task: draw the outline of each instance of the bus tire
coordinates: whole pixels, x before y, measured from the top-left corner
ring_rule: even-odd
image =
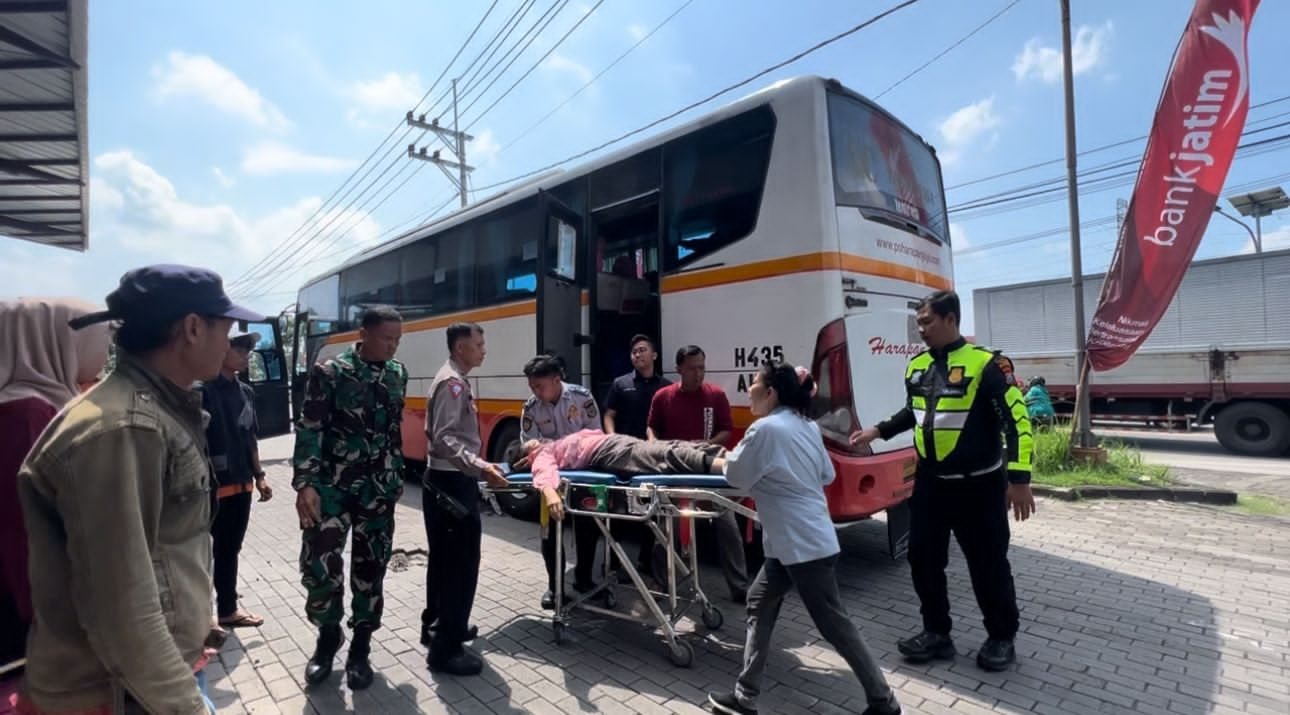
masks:
[[[518,421],[509,420],[498,427],[490,445],[490,461],[497,463],[508,462],[514,459],[520,446],[520,433]],[[499,504],[504,511],[514,518],[530,521],[538,521],[541,504],[540,494],[533,492],[522,492],[520,493],[507,493],[497,495]]]
[[[1215,435],[1222,446],[1232,452],[1244,455],[1265,457],[1278,456],[1290,449],[1290,415],[1286,411],[1268,403],[1250,401],[1234,403],[1222,410],[1215,419]]]

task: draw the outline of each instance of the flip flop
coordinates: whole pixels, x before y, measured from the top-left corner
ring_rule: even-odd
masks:
[[[219,619],[219,625],[232,628],[249,627],[260,627],[265,623],[264,618],[259,616],[244,612],[238,612],[234,617]]]

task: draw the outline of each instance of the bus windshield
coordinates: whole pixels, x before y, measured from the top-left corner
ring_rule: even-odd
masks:
[[[911,222],[931,237],[943,243],[948,243],[948,230],[939,168],[932,152],[919,138],[880,111],[852,97],[832,92],[827,96],[835,194],[838,205],[857,206],[869,218],[884,219],[904,228]]]

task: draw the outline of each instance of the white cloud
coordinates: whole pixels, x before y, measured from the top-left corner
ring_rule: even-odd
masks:
[[[590,69],[583,65],[558,53],[553,53],[542,65],[543,68],[548,70],[568,72],[574,75],[584,84],[588,82],[594,77],[594,73]]]
[[[1027,41],[1021,53],[1015,58],[1012,69],[1018,81],[1033,78],[1051,84],[1061,81],[1063,69],[1061,49],[1044,45],[1041,39],[1036,37]],[[1074,75],[1083,74],[1104,63],[1109,51],[1110,37],[1114,28],[1110,20],[1100,26],[1081,25],[1077,30],[1072,42],[1072,71]]]
[[[291,124],[277,107],[262,97],[259,92],[246,84],[232,72],[209,57],[175,51],[170,53],[165,64],[154,67],[152,73],[157,82],[156,94],[159,99],[195,99],[230,115],[238,117],[261,127],[279,131],[289,128]]]
[[[174,184],[127,149],[100,154],[94,161],[97,201],[105,201],[104,210],[94,217],[94,244],[101,248],[109,242],[125,250],[113,254],[133,253],[131,264],[173,262],[208,266],[230,279],[273,250],[322,205],[321,197],[306,198],[262,216],[248,218],[227,204],[199,204],[182,198]],[[356,246],[375,241],[381,228],[368,213],[351,209],[341,212],[330,210],[317,217],[305,235],[311,236],[325,227],[308,252],[297,257],[302,261],[318,252],[327,252],[343,245]],[[273,274],[273,285],[295,289],[309,270],[295,261],[288,267]],[[346,235],[324,251],[322,245],[343,228]],[[114,195],[120,200],[101,198]]]
[[[108,211],[118,210],[124,206],[124,195],[110,184],[95,175],[90,180],[90,192],[91,210],[92,214],[102,210]]]
[[[949,222],[949,231],[951,239],[951,244],[956,251],[971,246],[966,230],[961,223]]]
[[[273,175],[291,173],[332,173],[346,170],[354,167],[356,162],[350,159],[307,154],[276,142],[263,142],[246,150],[241,166],[244,172],[255,175]]]
[[[966,150],[973,149],[972,145],[980,145],[984,136],[987,142],[993,140],[995,129],[1001,124],[1001,120],[995,112],[993,107],[994,97],[989,97],[956,110],[939,124],[938,130],[943,140],[940,155],[942,162],[947,165],[956,164]]]
[[[644,25],[637,23],[627,26],[627,31],[633,40],[639,42],[649,33],[649,28]]]
[[[1265,252],[1286,249],[1290,249],[1290,226],[1286,226],[1272,231],[1265,231],[1262,235],[1262,250]],[[1254,253],[1255,249],[1253,239],[1247,239],[1240,253],[1249,254]]]
[[[390,72],[378,79],[356,83],[351,88],[351,98],[364,109],[374,111],[393,110],[406,111],[412,109],[425,93],[419,76],[415,73],[400,74],[395,72]]]
[[[220,167],[212,167],[212,172],[221,186],[226,189],[233,187],[236,183],[234,179],[226,175]]]
[[[501,147],[491,129],[486,129],[475,135],[474,140],[468,144],[466,149],[468,163],[474,166],[490,166],[494,164]]]

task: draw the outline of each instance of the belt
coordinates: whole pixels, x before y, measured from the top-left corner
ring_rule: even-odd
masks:
[[[949,474],[936,474],[935,476],[940,479],[955,480],[981,476],[992,473],[1004,466],[1002,458],[990,467],[965,473]]]
[[[252,492],[254,488],[252,482],[244,482],[238,484],[219,487],[217,491],[217,498],[221,499],[236,496],[244,493],[248,493]]]

